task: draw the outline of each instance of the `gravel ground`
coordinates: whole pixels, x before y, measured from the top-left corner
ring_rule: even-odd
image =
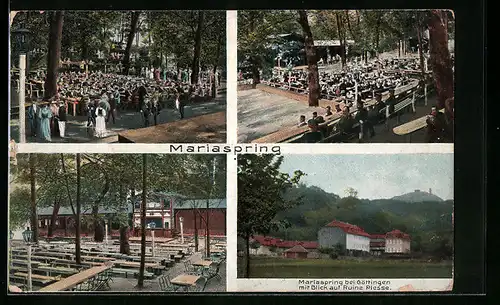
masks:
[[[298,124],[300,114],[304,115],[308,118],[312,117],[312,112],[317,111],[319,115],[325,111],[322,107],[310,107],[296,100],[290,99],[283,96],[271,94],[257,89],[251,89],[238,92],[238,142],[246,143],[284,128]]]
[[[142,117],[140,112],[129,110],[124,111],[119,111],[116,117],[115,125],[111,122],[107,122],[107,139],[97,139],[89,137],[86,128],[87,116],[78,116],[74,117],[68,114],[68,121],[66,124],[66,137],[62,139],[58,137],[52,137],[52,142],[57,143],[104,142],[113,142],[117,141],[117,133],[127,130],[140,128],[144,127]],[[212,101],[203,103],[186,105],[185,110],[185,118],[195,117],[200,115],[209,114],[226,110],[226,94],[224,93]],[[179,120],[179,115],[176,110],[169,108],[163,108],[158,117],[158,124],[166,123]],[[18,143],[19,135],[19,122],[17,118],[10,119],[10,138],[15,139]],[[28,142],[38,142],[38,140],[29,136],[29,125],[27,121],[27,125],[26,130],[28,135],[25,140]]]

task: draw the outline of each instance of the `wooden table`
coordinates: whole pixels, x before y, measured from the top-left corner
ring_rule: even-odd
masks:
[[[93,259],[97,260],[110,261],[115,260],[114,258],[110,257],[99,256],[93,255],[85,255],[80,257],[84,259],[95,260]]]
[[[194,275],[185,274],[181,274],[173,279],[171,281],[172,284],[180,286],[195,286],[197,281],[200,279],[200,276]]]
[[[202,260],[200,261],[198,261],[194,263],[191,264],[194,266],[204,267],[208,267],[213,263],[212,261]]]
[[[68,290],[75,287],[79,284],[84,282],[89,279],[111,268],[112,264],[100,266],[90,268],[74,275],[68,277],[53,284],[45,287],[38,291],[45,292],[50,292],[63,291]]]
[[[218,112],[211,114],[203,115],[149,127],[130,130],[118,134],[118,141],[121,143],[226,143],[226,112]]]
[[[114,261],[114,264],[119,266],[130,267],[135,267],[140,268],[140,262],[121,261]],[[157,263],[145,263],[145,267],[147,268],[151,268],[160,267],[161,265]]]
[[[225,252],[225,250],[219,249],[211,249],[210,252],[213,253],[221,253]]]

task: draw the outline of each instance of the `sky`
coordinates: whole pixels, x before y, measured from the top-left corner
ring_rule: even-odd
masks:
[[[453,154],[379,154],[371,155],[367,154],[345,155],[285,155],[280,170],[292,174],[295,170],[299,169],[308,174],[300,180],[310,186],[314,185],[330,193],[335,193],[343,198],[346,188],[351,187],[358,191],[358,197],[366,199],[387,199],[417,190],[427,191],[432,187],[432,193],[445,200],[454,199],[453,178],[454,167]]]

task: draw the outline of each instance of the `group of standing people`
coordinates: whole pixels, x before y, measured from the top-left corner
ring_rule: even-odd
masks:
[[[53,136],[65,138],[67,117],[67,106],[65,102],[53,100],[48,102],[38,103],[35,101],[27,108],[27,117],[29,124],[31,137],[37,138],[41,142],[51,142]]]

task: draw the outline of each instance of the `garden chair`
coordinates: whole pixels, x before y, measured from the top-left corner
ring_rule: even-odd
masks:
[[[158,278],[161,291],[171,292],[176,291],[176,290],[175,286],[171,284],[170,279],[168,275],[163,275]]]

